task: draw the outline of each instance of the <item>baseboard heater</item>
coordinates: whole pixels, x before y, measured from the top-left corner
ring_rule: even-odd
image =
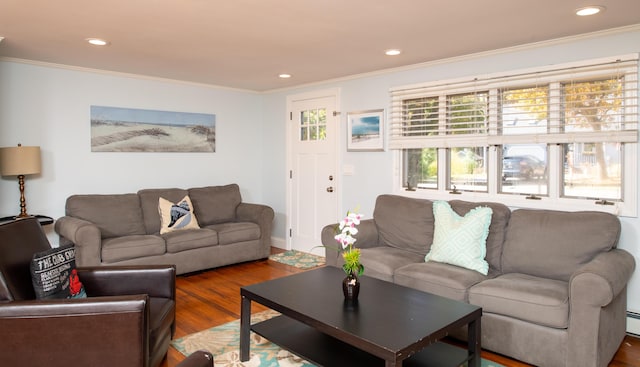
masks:
[[[627,311],[627,329],[626,327],[627,334],[637,337],[640,337],[640,313],[635,312]]]

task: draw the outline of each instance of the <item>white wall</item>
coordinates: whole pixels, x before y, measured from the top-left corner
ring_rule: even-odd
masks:
[[[43,173],[26,179],[28,212],[58,217],[63,215],[65,197],[75,193],[109,193],[130,192],[149,187],[191,187],[235,182],[240,184],[244,201],[264,203],[273,207],[276,213],[273,236],[284,238],[286,231],[286,96],[330,87],[341,89],[340,163],[355,168],[352,176],[341,176],[340,212],[359,206],[364,215],[371,216],[375,199],[379,194],[392,192],[393,152],[346,152],[346,112],[389,107],[389,88],[402,85],[610,56],[640,51],[640,25],[621,32],[613,32],[456,59],[387,72],[327,82],[301,88],[262,94],[177,83],[0,61],[0,147],[18,144],[41,146],[43,154]],[[89,105],[100,105],[216,114],[216,153],[90,153]],[[619,247],[633,253],[640,269],[640,218],[622,218],[623,231]],[[0,182],[0,216],[18,214],[18,190],[16,179],[2,178]],[[640,312],[640,270],[634,274],[629,287],[629,310]]]
[[[33,214],[42,214],[57,218],[64,215],[65,200],[70,194],[87,193],[112,193],[135,192],[140,188],[174,187],[182,188],[233,183],[239,183],[244,201],[263,203],[262,169],[264,160],[260,95],[248,92],[194,85],[48,67],[12,62],[0,62],[0,146],[39,145],[42,152],[42,174],[26,178],[27,212]],[[90,146],[90,105],[95,105],[216,114],[216,153],[92,153]],[[17,179],[3,176],[0,180],[0,216],[19,214],[19,195]],[[58,236],[52,236],[53,226],[46,226],[49,237],[55,245]]]
[[[388,113],[390,103],[389,88],[438,80],[506,71],[639,52],[640,38],[640,25],[633,27],[580,37],[533,45],[421,65],[391,72],[367,75],[328,82],[291,90],[270,93],[264,100],[265,125],[280,133],[268,137],[273,146],[280,147],[286,144],[285,138],[286,96],[290,95],[329,88],[340,88],[341,98],[340,163],[354,167],[354,175],[341,176],[341,213],[358,206],[366,216],[371,217],[376,196],[393,191],[392,171],[394,167],[393,152],[346,152],[346,113],[352,111],[385,108]],[[279,172],[279,175],[264,176],[264,187],[269,187],[272,200],[281,204],[283,208],[286,197],[286,187],[282,184],[286,171],[285,162],[282,152],[278,151],[278,158],[265,163],[269,172]],[[622,218],[622,233],[619,246],[633,254],[640,269],[640,218]],[[640,313],[640,270],[636,270],[628,288],[628,309]]]

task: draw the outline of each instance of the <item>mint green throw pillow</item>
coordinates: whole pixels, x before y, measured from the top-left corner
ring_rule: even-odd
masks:
[[[486,242],[492,215],[492,209],[488,207],[477,207],[471,210],[463,217],[459,216],[446,201],[435,201],[433,205],[434,221],[434,238],[429,252],[425,257],[425,261],[433,261],[451,264],[477,271],[484,275],[488,273],[488,263],[485,259],[486,253]]]

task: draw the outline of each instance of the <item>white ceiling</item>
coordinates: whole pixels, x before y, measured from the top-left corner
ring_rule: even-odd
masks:
[[[70,0],[2,0],[0,10],[0,56],[4,59],[22,59],[87,68],[135,74],[258,91],[271,90],[442,59],[632,25],[640,24],[640,0],[395,0],[112,0],[106,1]],[[594,3],[605,6],[607,11],[591,17],[576,17],[574,10]],[[102,48],[86,44],[85,39],[90,37],[106,38],[112,44]],[[384,49],[399,48],[404,51],[399,57],[384,56]],[[292,73],[291,79],[278,79],[278,73]]]

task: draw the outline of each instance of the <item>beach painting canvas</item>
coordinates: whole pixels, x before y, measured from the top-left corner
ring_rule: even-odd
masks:
[[[353,112],[348,113],[347,118],[348,139],[347,146],[348,151],[384,151],[384,109],[379,110],[373,110]]]
[[[91,106],[91,152],[215,152],[215,138],[216,116],[212,114],[150,110],[101,106]]]

